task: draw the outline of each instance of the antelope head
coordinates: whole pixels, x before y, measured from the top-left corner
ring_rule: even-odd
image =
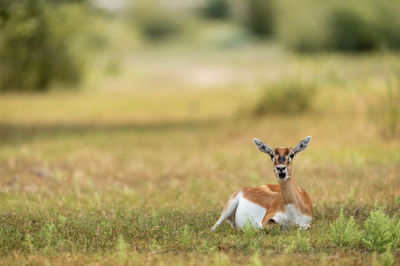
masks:
[[[282,183],[291,178],[292,176],[292,161],[296,154],[304,150],[308,145],[311,139],[310,135],[299,142],[294,148],[288,147],[280,147],[272,149],[261,141],[253,137],[253,141],[257,147],[260,151],[269,155],[271,159],[274,164],[276,177],[277,177],[278,183]]]

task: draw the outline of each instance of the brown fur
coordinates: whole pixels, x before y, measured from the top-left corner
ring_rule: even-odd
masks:
[[[263,185],[259,187],[246,187],[239,190],[243,193],[243,197],[265,208],[268,211],[263,219],[263,226],[269,226],[274,223],[272,219],[277,212],[285,212],[285,205],[291,203],[295,205],[298,209],[302,213],[312,217],[313,213],[312,203],[310,198],[307,192],[302,188],[293,186],[295,185],[289,179],[288,182],[281,186],[274,184]],[[280,191],[282,187],[283,192]],[[238,194],[236,192],[234,195]]]
[[[280,184],[269,184],[258,187],[246,187],[239,190],[243,193],[243,197],[263,207],[267,210],[262,222],[264,226],[269,226],[275,223],[272,218],[274,217],[277,212],[285,212],[285,205],[290,204],[294,204],[300,212],[311,217],[313,214],[313,208],[311,200],[307,192],[302,188],[296,186],[293,180],[292,173],[292,164],[293,160],[289,160],[289,155],[293,152],[292,148],[279,147],[274,149],[275,160],[274,163],[275,168],[279,164],[284,164],[286,165],[289,178],[283,181],[279,181]],[[279,162],[279,157],[284,157],[284,163]],[[231,200],[237,193],[231,196]]]
[[[312,218],[313,212],[313,208],[311,200],[307,192],[302,188],[296,186],[293,179],[292,172],[292,164],[295,153],[292,148],[280,147],[272,150],[266,145],[262,146],[262,142],[254,139],[255,144],[258,146],[259,150],[270,155],[273,160],[275,168],[279,165],[285,165],[286,169],[285,176],[281,178],[277,176],[278,184],[269,184],[258,187],[246,187],[240,189],[232,195],[226,204],[220,218],[211,230],[215,230],[225,219],[234,227],[234,216],[225,217],[223,215],[227,209],[231,201],[241,192],[244,198],[266,209],[266,213],[262,221],[262,227],[271,226],[277,223],[273,218],[279,212],[284,213],[287,205],[292,204],[296,207],[299,212]],[[296,146],[296,152],[303,150],[311,138],[309,136]],[[306,144],[302,142],[306,140]]]

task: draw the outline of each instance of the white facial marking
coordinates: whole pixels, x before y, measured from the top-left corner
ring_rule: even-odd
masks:
[[[266,209],[257,204],[250,201],[245,198],[241,196],[238,206],[236,210],[235,221],[237,227],[242,228],[247,225],[248,221],[253,226],[260,229],[264,226],[262,226],[262,221],[266,213]]]
[[[285,206],[285,212],[277,212],[273,218],[278,224],[284,227],[286,227],[292,224],[298,225],[301,229],[307,229],[310,227],[311,217],[307,215],[302,214],[301,212],[297,210],[296,206],[293,204],[289,204]]]
[[[275,166],[275,173],[278,180],[279,181],[284,181],[289,178],[288,171],[286,165],[282,164]],[[279,177],[279,174],[285,174],[285,177],[283,178]],[[285,168],[282,168],[283,167]],[[283,170],[280,170],[281,169]]]

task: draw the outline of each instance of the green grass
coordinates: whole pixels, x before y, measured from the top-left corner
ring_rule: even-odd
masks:
[[[125,70],[114,76],[88,80],[84,91],[73,94],[57,91],[42,95],[0,95],[0,264],[143,264],[258,265],[268,263],[273,265],[292,264],[381,264],[400,261],[398,235],[380,240],[380,236],[394,230],[400,212],[399,139],[383,137],[379,123],[372,123],[369,108],[371,99],[376,100],[385,86],[385,75],[391,75],[391,60],[399,55],[366,55],[358,57],[334,55],[322,55],[311,58],[271,53],[269,49],[254,47],[239,53],[235,50],[219,51],[200,51],[197,55],[171,50],[143,51],[121,68]],[[293,146],[306,135],[314,136],[310,146],[294,162],[294,176],[297,185],[305,188],[313,200],[315,211],[310,231],[299,232],[294,228],[284,230],[273,228],[256,232],[251,230],[237,231],[224,224],[212,233],[208,230],[216,221],[225,202],[231,193],[240,187],[276,183],[271,162],[259,153],[251,141],[252,137],[259,138],[271,146]],[[318,91],[309,109],[304,113],[293,115],[270,113],[257,117],[248,114],[257,101],[262,84],[283,81],[296,71],[301,80],[312,82]],[[380,220],[374,219],[376,200],[381,206]],[[357,228],[360,234],[352,238],[349,227]],[[383,234],[375,234],[377,227],[383,230]],[[162,62],[171,62],[166,69]],[[213,75],[214,71],[225,76]]]
[[[341,247],[344,247],[352,245],[358,245],[361,238],[361,234],[359,230],[359,227],[355,221],[354,217],[352,216],[347,219],[344,215],[342,210],[339,217],[335,221],[335,222],[330,225],[331,240],[335,244]]]

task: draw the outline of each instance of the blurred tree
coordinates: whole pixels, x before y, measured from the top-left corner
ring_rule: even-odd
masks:
[[[347,51],[365,51],[377,49],[380,41],[378,33],[375,28],[373,24],[366,17],[359,14],[358,10],[345,9],[341,8],[343,9],[334,10],[332,16],[331,23],[332,39],[333,48],[340,50]]]
[[[271,0],[248,0],[248,6],[249,12],[247,21],[247,25],[252,32],[257,35],[262,37],[270,35],[272,33],[274,16],[273,4]]]
[[[383,49],[400,49],[400,0],[337,0],[333,1],[301,0],[296,1],[286,0],[281,0],[276,2],[277,6],[275,32],[277,37],[288,47],[298,51],[307,52],[313,52],[334,50],[339,51],[362,52]]]
[[[132,3],[132,4],[126,11],[126,18],[133,28],[137,28],[142,34],[144,38],[152,42],[158,42],[177,37],[183,32],[184,32],[187,25],[187,17],[182,10],[162,5],[159,1],[139,0]]]
[[[275,24],[275,13],[276,13],[274,0],[230,0],[230,12],[233,18],[255,35],[261,37],[266,37],[270,36],[273,32]]]
[[[0,90],[5,91],[11,90],[30,91],[45,91],[50,87],[51,83],[74,84],[78,82],[81,76],[81,66],[80,62],[74,55],[72,50],[69,45],[74,33],[77,32],[82,25],[74,25],[65,20],[66,18],[61,10],[65,3],[78,2],[83,2],[84,0],[79,1],[55,0],[51,1],[37,0],[0,0]]]
[[[222,19],[227,18],[229,14],[229,7],[228,0],[207,0],[202,10],[202,12],[205,16],[209,18]]]

